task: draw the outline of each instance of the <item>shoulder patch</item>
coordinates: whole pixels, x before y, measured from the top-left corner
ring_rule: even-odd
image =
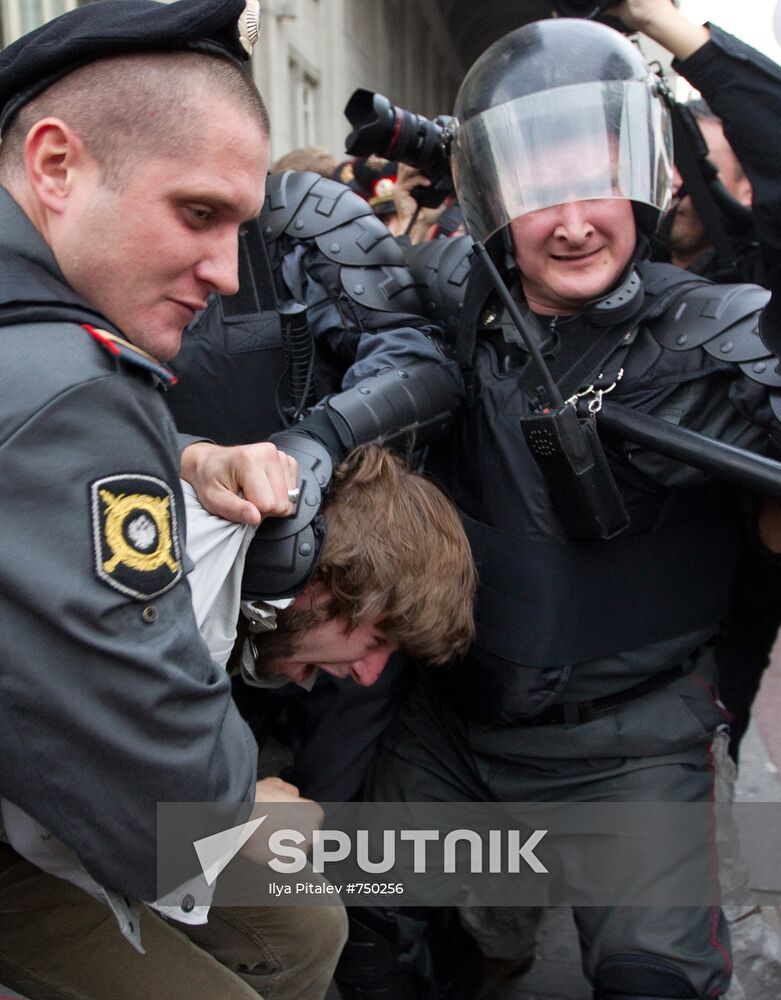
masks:
[[[81,326],[100,346],[114,357],[135,367],[140,368],[155,376],[166,386],[176,385],[177,377],[173,372],[150,355],[117,335],[85,323]]]
[[[145,600],[159,595],[171,588],[182,576],[183,568],[173,491],[164,481],[152,476],[127,473],[99,479],[91,484],[90,495],[95,570],[98,578],[120,592],[139,600]]]

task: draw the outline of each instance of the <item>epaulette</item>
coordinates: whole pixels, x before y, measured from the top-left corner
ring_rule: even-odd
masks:
[[[151,356],[136,346],[113,333],[99,329],[87,323],[82,323],[82,328],[105,350],[113,357],[133,367],[141,369],[154,376],[166,387],[176,384],[177,378],[174,373]]]

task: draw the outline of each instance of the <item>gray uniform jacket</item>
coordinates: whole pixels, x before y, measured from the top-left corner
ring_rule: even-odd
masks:
[[[142,899],[156,898],[156,809],[159,801],[237,802],[251,798],[258,749],[232,703],[227,675],[211,659],[196,627],[184,562],[184,513],[178,477],[178,445],[175,429],[158,390],[160,368],[126,342],[94,337],[81,324],[91,311],[66,284],[50,252],[17,204],[0,188],[0,538],[0,796],[18,805],[74,850],[90,874],[105,887]],[[71,305],[74,321],[48,319],[64,303]]]

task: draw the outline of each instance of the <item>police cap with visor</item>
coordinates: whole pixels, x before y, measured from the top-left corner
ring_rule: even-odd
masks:
[[[75,9],[36,29],[0,51],[0,135],[20,108],[55,82],[81,66],[104,57],[137,53],[191,50],[226,58],[242,66],[249,58],[258,35],[259,17],[259,0],[183,0],[170,4],[149,0],[102,0]]]
[[[455,110],[458,126],[452,148],[453,175],[459,200],[473,236],[484,242],[518,216],[554,205],[589,199],[613,198],[630,199],[640,210],[637,217],[654,223],[670,203],[672,175],[672,139],[668,112],[659,94],[657,78],[651,73],[638,49],[622,34],[604,25],[579,19],[556,18],[531,23],[499,39],[473,64],[458,93]]]

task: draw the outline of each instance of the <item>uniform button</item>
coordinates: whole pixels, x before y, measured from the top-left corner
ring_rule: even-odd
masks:
[[[147,606],[142,610],[141,617],[145,624],[152,624],[157,622],[159,616],[157,609],[153,606]]]
[[[193,910],[195,906],[195,902],[194,897],[190,894],[186,894],[182,899],[181,904],[181,908],[185,913],[189,913]]]

